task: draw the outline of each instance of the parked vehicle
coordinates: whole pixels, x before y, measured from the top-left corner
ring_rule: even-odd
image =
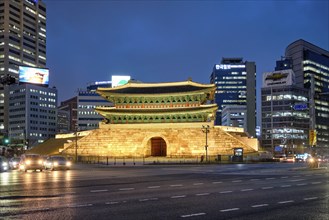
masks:
[[[62,156],[49,156],[46,160],[44,164],[46,170],[47,169],[54,170],[63,169],[67,170],[71,168],[71,161],[69,161],[66,157]]]
[[[18,169],[19,167],[20,162],[21,158],[19,157],[14,157],[9,160],[9,165],[10,169]]]
[[[38,154],[25,154],[27,155],[22,155],[21,158],[19,168],[20,170],[25,172],[28,170],[38,170],[42,171],[44,167],[44,161],[42,156]]]
[[[9,167],[8,161],[7,158],[6,158],[2,156],[0,156],[0,172],[7,171],[8,171]]]

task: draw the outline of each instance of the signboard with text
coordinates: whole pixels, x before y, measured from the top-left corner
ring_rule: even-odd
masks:
[[[293,71],[289,69],[290,70],[283,70],[271,72],[267,72],[263,74],[263,88],[278,86],[292,85],[294,81],[294,73]]]
[[[307,103],[296,103],[293,107],[294,110],[298,111],[307,110],[308,108],[308,107]]]

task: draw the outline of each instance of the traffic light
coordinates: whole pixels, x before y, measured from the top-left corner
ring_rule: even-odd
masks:
[[[3,144],[6,145],[8,145],[10,143],[10,139],[7,137],[6,136],[3,140]]]

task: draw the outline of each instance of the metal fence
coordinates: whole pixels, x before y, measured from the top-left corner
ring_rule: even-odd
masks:
[[[195,156],[195,157],[180,155],[172,155],[165,157],[122,157],[100,156],[78,156],[78,162],[83,163],[95,164],[112,165],[140,165],[163,164],[205,164],[212,163],[212,164],[231,163],[232,161],[232,155],[221,155],[209,156],[206,159],[205,156]]]

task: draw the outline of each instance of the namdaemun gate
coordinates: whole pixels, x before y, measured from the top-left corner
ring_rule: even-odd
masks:
[[[258,151],[258,139],[248,137],[243,128],[222,126],[214,126],[214,119],[218,105],[213,103],[216,88],[215,84],[200,84],[190,80],[180,82],[152,83],[129,82],[124,85],[112,88],[98,88],[97,93],[107,100],[113,103],[115,107],[96,107],[96,111],[105,118],[97,129],[86,132],[75,141],[65,143],[61,152],[73,156],[77,153],[80,156],[102,156],[125,157],[155,157],[188,156],[192,157],[206,155],[226,155],[233,154],[233,149],[242,147],[244,154]]]

